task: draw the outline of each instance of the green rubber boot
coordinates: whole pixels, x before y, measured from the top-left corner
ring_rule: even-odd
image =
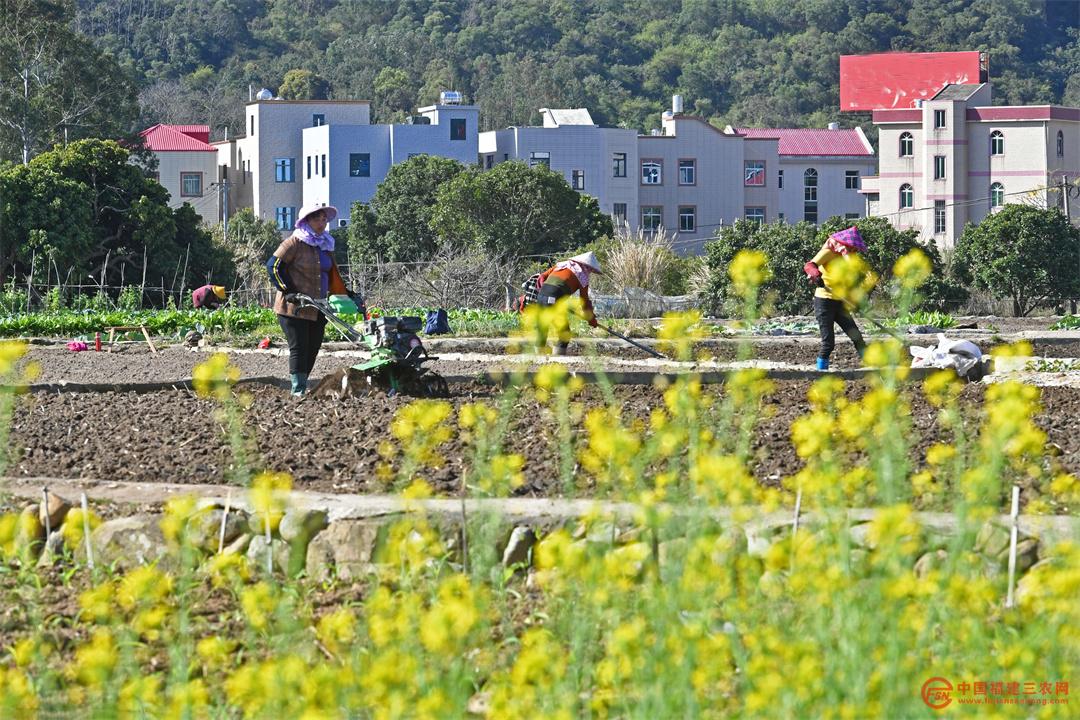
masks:
[[[291,391],[294,396],[301,396],[306,392],[308,375],[307,373],[293,373],[291,376]]]

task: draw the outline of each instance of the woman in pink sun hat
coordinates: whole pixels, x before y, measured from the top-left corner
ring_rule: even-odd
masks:
[[[812,260],[805,263],[804,270],[811,284],[815,286],[814,309],[821,337],[820,349],[816,364],[817,370],[828,370],[830,357],[835,345],[834,323],[851,339],[861,359],[866,346],[862,335],[854,319],[842,300],[835,298],[832,291],[831,275],[830,266],[835,262],[841,262],[851,253],[865,252],[866,246],[856,226],[832,234]]]
[[[308,377],[314,365],[324,338],[326,318],[313,307],[300,308],[294,295],[300,293],[316,299],[324,299],[332,294],[353,295],[345,286],[334,258],[335,241],[328,231],[329,224],[338,216],[338,210],[332,206],[309,205],[301,208],[293,233],[281,243],[267,263],[270,282],[277,291],[274,309],[289,345],[289,365],[292,394],[300,397],[307,389]]]

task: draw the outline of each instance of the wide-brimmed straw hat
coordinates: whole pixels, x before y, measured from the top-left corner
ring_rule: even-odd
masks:
[[[335,206],[311,204],[302,207],[299,212],[294,227],[298,228],[300,223],[306,219],[310,215],[319,211],[325,211],[328,225],[340,214]]]
[[[570,260],[587,267],[598,274],[602,274],[599,262],[596,256],[593,252],[590,251],[571,257]]]

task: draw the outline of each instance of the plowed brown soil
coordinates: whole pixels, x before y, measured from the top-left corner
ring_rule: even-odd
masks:
[[[182,389],[147,393],[35,393],[22,397],[13,421],[11,444],[15,454],[7,474],[154,482],[204,483],[225,482],[233,457],[215,414],[216,405]],[[379,443],[391,438],[388,427],[396,411],[411,400],[382,395],[348,398],[338,402],[293,398],[282,388],[254,384],[246,389],[253,399],[245,420],[256,445],[257,466],[291,473],[298,488],[338,492],[373,492],[387,489],[376,479]],[[756,430],[754,471],[761,483],[774,484],[801,468],[790,442],[790,423],[807,410],[808,381],[780,381],[765,403],[766,410]],[[521,494],[552,495],[560,493],[553,423],[542,421],[535,400],[517,399],[505,449],[525,455],[528,480]],[[1080,472],[1080,389],[1043,388],[1044,411],[1038,421],[1063,452],[1059,460],[1071,472]],[[459,493],[466,448],[456,438],[441,449],[447,463],[427,477],[440,492]],[[647,419],[652,408],[662,403],[661,392],[649,386],[617,386],[613,394],[627,416]],[[912,438],[920,451],[940,439],[934,413],[918,391],[912,393]],[[454,406],[479,399],[497,402],[503,391],[477,383],[452,386]],[[961,398],[974,424],[978,422],[985,387],[968,384]],[[587,408],[604,404],[600,389],[589,387],[583,394]],[[848,393],[856,398],[866,391],[864,382],[848,383]],[[708,386],[705,392],[722,395],[723,386]]]

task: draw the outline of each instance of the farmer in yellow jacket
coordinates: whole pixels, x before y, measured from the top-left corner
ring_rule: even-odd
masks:
[[[838,325],[852,341],[861,358],[866,346],[861,333],[849,309],[842,300],[835,298],[832,291],[835,274],[835,263],[844,262],[849,254],[863,252],[866,246],[856,226],[831,234],[813,259],[805,264],[804,271],[812,285],[816,286],[814,301],[814,309],[821,337],[820,349],[816,364],[817,370],[828,370],[830,357],[835,345],[834,324]]]

